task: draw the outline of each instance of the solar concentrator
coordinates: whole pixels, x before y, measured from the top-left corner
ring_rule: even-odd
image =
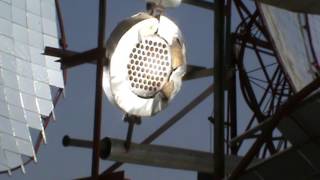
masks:
[[[162,15],[158,19],[146,13],[139,13],[123,21],[116,27],[107,43],[107,57],[109,66],[106,67],[104,73],[104,90],[109,100],[125,112],[132,115],[141,116],[152,116],[164,109],[179,91],[182,83],[182,78],[186,70],[186,66],[185,45],[180,31],[177,25],[168,18]]]
[[[31,128],[41,131],[45,141],[44,129],[42,123],[42,118],[50,115],[53,111],[53,105],[50,86],[54,86],[60,88],[64,87],[63,77],[60,68],[60,64],[56,62],[54,58],[42,55],[45,46],[58,47],[58,34],[57,30],[55,0],[0,0],[0,171],[6,171],[10,172],[10,169],[21,166],[24,173],[22,156],[32,157],[36,160],[33,144],[29,130]]]

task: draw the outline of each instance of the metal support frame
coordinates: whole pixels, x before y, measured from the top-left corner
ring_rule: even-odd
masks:
[[[198,96],[195,98],[188,104],[184,107],[177,113],[171,118],[156,130],[147,137],[140,143],[142,144],[150,144],[155,140],[162,134],[180,120],[188,113],[191,111],[204,100],[213,92],[213,85],[211,85]],[[101,174],[106,174],[111,173],[120,167],[123,163],[119,162],[116,162]]]
[[[61,62],[63,70],[64,69],[68,69],[80,65],[87,63],[96,64],[96,59],[103,58],[105,54],[106,49],[105,48],[101,49],[97,48],[91,49],[81,53],[68,50],[63,50],[58,48],[50,47],[46,47],[44,53],[42,54],[61,58],[62,59],[56,61]],[[212,77],[214,72],[214,68],[209,68],[193,65],[187,65],[187,71],[184,77],[183,78],[184,81],[189,80],[193,80],[201,78],[210,77]]]
[[[215,165],[213,170],[215,179],[220,180],[224,178],[225,172],[225,162],[224,158],[225,150],[224,138],[225,120],[225,98],[224,91],[225,59],[225,34],[226,36],[225,29],[225,0],[216,0],[215,2],[216,8],[214,12],[214,65],[215,69],[214,74],[214,80],[215,84],[214,89],[214,107],[213,111],[214,125],[214,140],[213,145],[214,153],[213,160]]]
[[[295,95],[288,99],[289,100],[279,108],[270,121],[268,126],[263,130],[261,134],[256,140],[252,146],[235,169],[234,169],[229,178],[229,180],[234,180],[238,178],[245,169],[250,163],[258,152],[261,147],[265,141],[279,123],[283,117],[287,115],[295,109],[299,103],[303,102],[303,101],[307,96],[311,94],[320,87],[320,78],[318,78],[312,82],[300,91]]]
[[[283,142],[285,148],[287,148],[286,141],[281,137],[273,138],[272,132],[280,120],[289,110],[292,102],[298,103],[303,99],[301,95],[296,95],[291,98],[292,94],[291,88],[278,62],[266,65],[260,53],[269,52],[268,55],[273,56],[276,61],[277,59],[277,52],[273,50],[273,46],[266,28],[264,24],[261,23],[259,11],[257,9],[252,13],[241,0],[234,0],[239,14],[243,21],[239,26],[236,37],[237,41],[234,45],[238,46],[237,63],[240,79],[241,88],[245,99],[248,105],[253,110],[253,115],[244,133],[230,140],[230,144],[240,147],[244,139],[255,138],[256,140],[244,157],[228,178],[229,180],[237,179],[246,169],[254,157],[258,157],[260,153],[262,158],[266,158],[267,150],[272,154],[276,153],[282,149],[281,146]],[[245,66],[244,59],[245,59],[244,52],[248,43],[252,44],[251,48],[256,55],[260,67],[251,71],[252,72],[260,70],[266,79],[262,80],[254,77],[250,77],[250,71],[246,71],[244,67]],[[257,96],[252,87],[254,85],[261,88],[263,93],[260,97]],[[267,69],[274,65],[279,65],[273,68],[274,70],[272,75]],[[255,119],[260,123],[256,127],[251,128]],[[262,86],[255,81],[265,82],[266,86]],[[279,141],[277,149],[274,145],[275,141]],[[253,135],[259,131],[263,131],[258,135]],[[264,144],[265,144],[265,148],[261,151]],[[265,107],[261,106],[265,103]],[[286,104],[282,105],[283,101]],[[261,49],[266,49],[262,51]]]
[[[92,164],[91,175],[93,179],[98,179],[99,175],[99,170],[100,146],[101,126],[102,112],[102,108],[103,86],[103,76],[104,58],[101,58],[97,59],[96,81],[95,103],[94,127],[93,132],[93,139]],[[106,0],[100,0],[99,3],[99,17],[98,48],[103,51],[105,44],[105,39],[106,17],[106,9],[107,4]]]
[[[214,107],[213,111],[214,121],[214,152],[213,161],[215,165],[213,168],[214,175],[214,179],[223,179],[226,174],[225,169],[225,155],[237,155],[243,141],[250,138],[258,138],[246,155],[234,170],[230,177],[232,179],[239,177],[254,157],[258,157],[263,145],[266,145],[262,152],[261,158],[266,158],[268,149],[270,154],[278,152],[281,148],[275,148],[274,141],[283,141],[281,137],[272,137],[270,132],[274,129],[280,119],[288,110],[293,102],[298,102],[315,88],[320,83],[320,79],[309,86],[313,87],[304,91],[304,96],[297,94],[298,98],[294,95],[294,100],[289,100],[289,105],[280,105],[292,95],[291,88],[282,71],[280,66],[275,68],[273,74],[268,73],[266,69],[278,64],[277,62],[273,64],[265,64],[262,54],[273,57],[277,54],[274,50],[265,26],[261,23],[259,11],[249,8],[240,0],[217,0],[213,3],[205,1],[185,0],[182,2],[206,9],[214,11],[214,68],[206,68],[194,66],[190,66],[187,74],[184,80],[189,80],[198,78],[207,77],[214,75],[214,81],[215,85],[208,88],[149,136],[140,144],[149,144],[152,142],[194,108],[214,91]],[[99,176],[99,154],[100,130],[102,101],[101,88],[102,78],[103,56],[104,48],[105,14],[106,0],[100,0],[99,19],[99,33],[98,48],[81,53],[51,48],[46,48],[45,54],[54,55],[61,58],[60,62],[63,64],[65,69],[85,63],[97,63],[97,71],[95,115],[95,124],[93,144],[86,146],[93,148],[92,163],[92,178],[96,178],[110,174],[124,163],[116,162],[101,174]],[[237,114],[237,78],[239,74],[240,87],[245,100],[252,111],[253,115],[244,133],[238,136],[237,123],[238,119]],[[256,54],[257,60],[261,66],[259,69],[251,70],[251,73],[260,69],[265,78],[264,80],[250,77],[250,73],[245,67],[245,50],[250,49]],[[242,20],[235,33],[231,34],[231,5],[233,2]],[[261,97],[257,97],[252,86],[260,86],[255,80],[267,84],[266,86],[261,86],[263,92]],[[83,146],[80,141],[74,141],[72,145],[77,146]],[[262,106],[266,101],[270,101],[266,107],[266,111]],[[254,120],[259,123],[256,127],[252,128]],[[227,90],[228,101],[225,102],[225,90]],[[263,132],[258,135],[254,134],[259,131]],[[238,69],[239,73],[233,72]],[[287,147],[285,142],[283,148]],[[225,103],[227,108],[225,112]]]
[[[267,119],[271,117],[280,106],[292,93],[291,88],[277,60],[276,52],[273,50],[269,35],[265,27],[261,22],[259,11],[257,9],[247,8],[245,4],[240,0],[234,0],[238,12],[242,20],[235,33],[235,38],[236,40],[234,44],[236,46],[237,50],[235,54],[236,62],[239,71],[240,87],[245,100],[253,113],[252,117],[249,122],[245,133],[237,137],[233,137],[230,141],[229,145],[237,145],[239,149],[244,139],[253,137],[252,135],[257,132],[255,128],[251,129],[255,120],[259,123],[258,127],[263,124]],[[271,155],[275,153],[281,149],[286,147],[286,143],[278,142],[278,148],[276,148],[274,139],[271,134],[266,140],[267,143],[260,158],[266,158],[267,149]],[[257,60],[260,67],[249,71],[246,67],[245,54],[245,50],[250,50],[256,54]],[[251,73],[254,73],[260,71],[264,79],[250,76]],[[263,59],[267,56],[262,56],[261,54],[268,55],[268,61]],[[270,63],[270,59],[274,59],[275,63]],[[262,95],[257,95],[256,91],[260,91]],[[248,48],[248,44],[252,45]],[[283,144],[283,146],[279,146],[279,144]]]
[[[174,147],[161,145],[139,144],[133,142],[130,151],[127,151],[125,147],[124,148],[125,141],[118,139],[106,137],[101,142],[100,156],[102,159],[109,160],[118,161],[127,163],[144,165],[176,169],[189,170],[200,172],[202,173],[213,174],[214,167],[215,165],[211,158],[213,154],[209,152]],[[91,149],[93,144],[92,141],[85,140],[79,139],[75,139],[65,136],[63,142],[65,147],[71,146]],[[227,160],[226,167],[226,172],[230,172],[237,164],[241,159],[241,157],[230,155],[225,155],[225,159]],[[106,175],[111,173],[107,173]]]

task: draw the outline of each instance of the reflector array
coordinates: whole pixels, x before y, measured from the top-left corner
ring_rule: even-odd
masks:
[[[54,0],[0,0],[0,170],[10,172],[10,169],[20,166],[24,172],[22,155],[32,157],[36,160],[33,144],[29,130],[31,128],[41,131],[44,136],[44,129],[42,123],[42,117],[48,117],[53,110],[53,106],[50,85],[62,88],[64,85],[59,63],[56,63],[54,58],[42,55],[45,46],[58,47],[58,38],[55,5]]]
[[[290,80],[293,88],[297,91],[299,91],[308,84],[314,80],[319,72],[319,66],[317,60],[319,57],[319,51],[320,43],[319,34],[320,30],[319,16],[293,12],[261,3],[260,7],[264,20],[269,31],[273,42],[278,53],[280,62],[285,70],[289,80]]]

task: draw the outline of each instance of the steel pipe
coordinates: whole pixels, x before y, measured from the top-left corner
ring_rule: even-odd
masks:
[[[212,161],[213,153],[199,151],[159,145],[151,145],[132,143],[129,151],[127,151],[124,145],[125,141],[117,139],[109,138],[104,138],[101,142],[101,147],[100,156],[102,159],[106,159],[114,161],[143,165],[160,167],[176,169],[188,170],[206,173],[212,174],[214,169],[214,162]],[[240,161],[241,157],[231,156],[226,156],[226,169],[229,173],[234,166]]]
[[[100,158],[124,163],[128,163],[152,166],[176,169],[188,170],[193,171],[210,174],[213,174],[214,167],[214,163],[212,160],[212,156],[215,156],[212,153],[194,150],[158,145],[138,144],[132,142],[129,151],[125,147],[125,140],[122,140],[110,138],[107,137],[100,141]],[[83,148],[92,149],[93,142],[88,140],[70,138],[69,136],[64,136],[63,141],[63,145],[67,147],[70,146]],[[231,155],[225,156],[226,166],[226,173],[230,173],[233,168],[241,161],[242,157]],[[255,160],[256,163],[260,161]],[[102,174],[108,174],[107,172]]]
[[[63,138],[62,142],[64,147],[72,146],[76,147],[87,148],[92,148],[92,144],[94,144],[90,141],[78,139],[75,139],[71,138],[67,135],[66,134]]]
[[[125,141],[114,139],[108,138],[104,138],[101,143],[101,148],[100,156],[102,159],[106,159],[114,161],[145,165],[161,167],[168,168],[189,170],[201,172],[212,173],[213,169],[212,154],[210,153],[203,152],[178,148],[155,145],[144,145],[140,144],[132,143],[129,151],[124,147]]]
[[[92,158],[91,175],[94,179],[98,179],[99,175],[99,156],[100,142],[101,130],[102,108],[103,104],[102,100],[103,96],[103,76],[104,58],[100,57],[102,58],[97,59],[96,78],[96,82],[95,103],[94,124],[93,133],[93,141]],[[102,50],[102,49],[106,48],[104,46],[105,42],[105,38],[106,20],[107,0],[100,0],[99,3],[99,16],[98,37],[98,49]]]

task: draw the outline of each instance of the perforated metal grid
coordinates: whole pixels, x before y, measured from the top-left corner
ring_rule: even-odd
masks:
[[[141,97],[151,97],[157,92],[162,89],[163,85],[167,82],[171,72],[171,59],[170,50],[168,45],[165,40],[158,36],[154,35],[145,38],[141,41],[137,43],[135,47],[131,51],[129,57],[130,59],[127,65],[129,81],[130,81],[131,89],[134,93]]]

